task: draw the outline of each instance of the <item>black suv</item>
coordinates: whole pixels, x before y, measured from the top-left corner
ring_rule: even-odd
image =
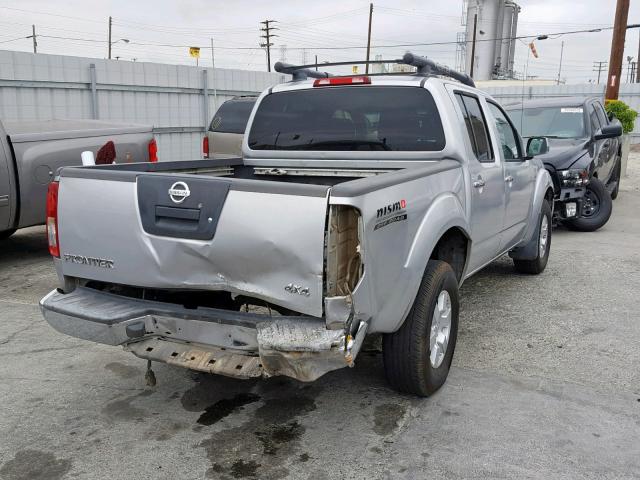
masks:
[[[620,159],[622,127],[619,121],[609,119],[600,100],[593,98],[565,98],[530,100],[504,107],[527,143],[528,155],[534,155],[542,161],[554,180],[555,196],[554,220],[563,222],[580,231],[594,231],[606,224],[612,212],[612,200],[617,197],[620,179]]]

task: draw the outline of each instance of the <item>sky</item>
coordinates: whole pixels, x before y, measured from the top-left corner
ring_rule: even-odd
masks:
[[[214,41],[216,67],[266,71],[266,53],[259,45],[261,20],[276,20],[271,61],[284,60],[290,63],[314,63],[316,54],[319,61],[346,61],[365,58],[369,1],[353,0],[180,0],[130,1],[120,0],[8,0],[0,0],[0,49],[32,52],[31,25],[35,23],[39,53],[107,58],[108,17],[113,16],[113,56],[123,61],[152,62],[195,65],[197,60],[189,56],[188,46],[202,47],[200,65],[211,66],[211,37]],[[372,57],[397,58],[409,50],[451,67],[456,67],[456,35],[465,29],[462,23],[463,0],[434,1],[374,0],[373,5],[372,40]],[[515,71],[544,79],[557,79],[562,41],[564,45],[561,79],[567,83],[595,82],[594,62],[609,60],[612,31],[605,30],[597,33],[554,35],[548,39],[535,42],[539,58],[528,57],[528,38],[518,42],[515,60]],[[519,36],[548,34],[613,26],[616,0],[520,0]],[[623,79],[627,77],[627,55],[637,60],[640,40],[640,28],[627,30]],[[628,24],[640,23],[640,2],[631,2]]]

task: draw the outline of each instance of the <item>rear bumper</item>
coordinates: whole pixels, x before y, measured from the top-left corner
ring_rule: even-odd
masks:
[[[139,357],[181,366],[197,370],[241,378],[264,376],[286,375],[302,381],[312,381],[329,371],[352,365],[366,334],[367,324],[362,321],[354,337],[342,330],[328,330],[324,319],[300,316],[275,316],[207,308],[187,309],[178,305],[124,297],[78,286],[73,292],[66,294],[54,290],[41,300],[40,305],[44,318],[57,331],[78,338],[109,345],[120,345]]]

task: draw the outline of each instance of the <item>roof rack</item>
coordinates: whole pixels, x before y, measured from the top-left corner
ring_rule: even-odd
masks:
[[[315,64],[302,65],[298,66],[287,64],[282,62],[278,62],[273,66],[276,72],[293,75],[293,81],[305,80],[307,78],[326,78],[332,76],[327,72],[317,70],[318,66],[326,67],[335,66],[342,66],[358,64],[363,64],[367,65],[392,63],[409,65],[417,68],[416,74],[423,76],[432,76],[436,75],[448,77],[456,80],[470,87],[475,87],[475,83],[469,75],[455,71],[446,66],[440,65],[425,57],[412,54],[408,52],[400,59],[380,60],[368,61],[359,60],[344,62],[323,63],[319,65]]]

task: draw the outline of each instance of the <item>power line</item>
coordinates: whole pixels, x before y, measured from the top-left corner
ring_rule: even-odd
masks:
[[[559,38],[560,36],[584,33],[598,33],[607,30],[612,30],[613,26],[600,28],[577,30],[534,35],[524,35],[513,37],[504,37],[484,39],[477,39],[476,42],[492,42],[511,39],[517,40],[528,39],[536,39],[543,40],[549,38]],[[439,42],[403,43],[395,44],[373,45],[370,48],[392,48],[420,46],[457,45],[459,41],[441,41]],[[302,50],[306,49],[325,50],[343,50],[366,49],[366,46],[328,46],[312,47],[306,46],[302,47],[289,48],[289,50]],[[135,42],[131,40],[130,44],[149,46],[156,46],[180,48],[188,48],[194,45],[176,44],[152,43]],[[67,37],[38,35],[42,37],[92,42],[104,42],[101,40]],[[215,47],[220,49],[239,50],[261,50],[257,47],[235,46],[233,47]],[[640,24],[631,24],[626,28],[639,28]],[[278,28],[269,26],[269,30],[274,30]],[[270,33],[269,38],[277,36]],[[211,47],[204,46],[200,49],[206,49]],[[260,30],[265,31],[266,26]],[[272,19],[268,22],[275,22]]]
[[[21,37],[17,37],[12,39],[0,41],[0,43],[7,43],[11,42],[28,38],[30,38],[31,37],[22,36]]]
[[[69,19],[78,20],[96,23],[101,23],[103,22],[98,20],[79,17],[70,16],[45,12],[22,9],[12,7],[0,6],[0,9],[4,9],[9,10],[16,11],[33,14],[53,16],[61,18],[65,18]]]

